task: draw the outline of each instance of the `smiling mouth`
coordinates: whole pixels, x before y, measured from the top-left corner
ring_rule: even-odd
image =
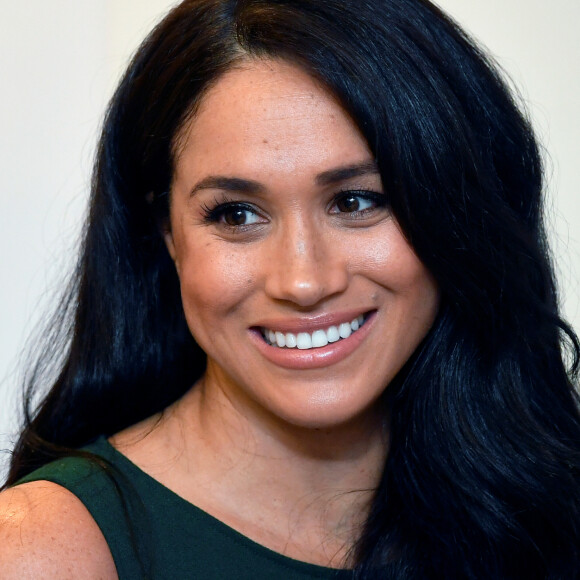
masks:
[[[348,322],[338,325],[334,325],[324,329],[318,329],[311,333],[306,332],[294,333],[285,333],[262,327],[260,330],[262,336],[267,344],[274,347],[286,349],[296,348],[300,350],[306,350],[320,348],[347,338],[353,333],[359,330],[365,323],[369,315],[361,315]]]

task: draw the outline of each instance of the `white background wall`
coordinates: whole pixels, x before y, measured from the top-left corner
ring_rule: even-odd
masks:
[[[162,0],[29,0],[25,2],[0,1],[0,227],[0,449],[9,447],[17,422],[19,352],[41,314],[48,311],[71,266],[87,196],[92,157],[101,114],[126,61],[151,26],[175,2]],[[566,316],[580,332],[580,170],[580,73],[580,42],[576,31],[580,16],[579,0],[442,0],[438,3],[485,44],[514,79],[523,94],[549,154],[550,217]]]

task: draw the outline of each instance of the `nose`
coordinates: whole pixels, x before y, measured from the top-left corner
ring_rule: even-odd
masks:
[[[291,302],[301,307],[311,307],[328,297],[342,292],[348,287],[348,278],[347,257],[340,244],[336,243],[334,236],[325,235],[324,229],[317,228],[315,224],[305,224],[301,223],[285,228],[272,241],[268,254],[268,270],[266,282],[266,293],[274,299]]]

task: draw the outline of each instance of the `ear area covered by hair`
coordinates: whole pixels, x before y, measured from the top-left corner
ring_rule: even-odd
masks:
[[[179,265],[176,253],[174,237],[169,224],[164,226],[163,237],[165,244],[170,255],[176,266],[178,273],[179,271]]]

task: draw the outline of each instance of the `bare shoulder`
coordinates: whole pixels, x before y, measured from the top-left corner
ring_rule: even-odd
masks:
[[[33,579],[43,578],[47,580],[90,579],[114,580],[118,578],[113,560],[106,542],[98,526],[80,500],[73,494],[59,485],[46,481],[37,481],[16,486],[0,493],[0,580]]]

